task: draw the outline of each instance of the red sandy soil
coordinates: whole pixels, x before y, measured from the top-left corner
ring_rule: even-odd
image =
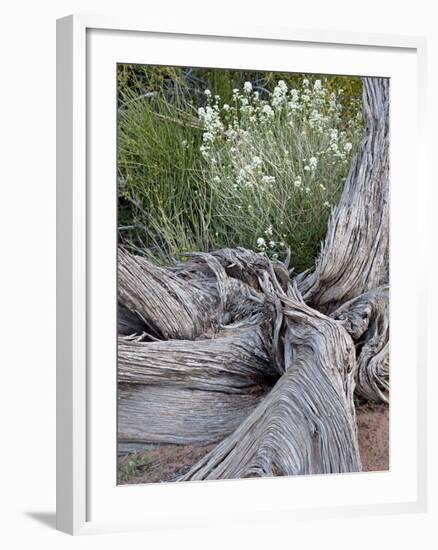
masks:
[[[208,446],[174,445],[166,445],[144,452],[139,452],[123,457],[119,463],[119,484],[141,484],[168,481],[172,481],[189,470],[191,466],[211,450],[215,445]],[[385,405],[360,405],[357,409],[358,438],[363,471],[383,471],[389,469],[389,408]]]
[[[205,446],[177,445],[164,445],[148,451],[135,453],[122,458],[119,463],[119,484],[125,484],[150,483],[168,481],[172,481],[187,472],[190,468],[195,463],[212,449],[216,444]],[[135,462],[135,474],[129,467],[129,461]]]
[[[357,408],[356,414],[357,418],[359,446],[360,450],[363,471],[384,471],[389,469],[389,407],[386,405],[364,405]]]

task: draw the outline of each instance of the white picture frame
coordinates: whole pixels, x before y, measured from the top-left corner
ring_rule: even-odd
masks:
[[[103,17],[73,15],[57,21],[57,529],[72,534],[79,534],[246,521],[423,511],[426,507],[426,393],[425,326],[419,311],[425,307],[424,273],[420,277],[409,303],[397,305],[397,291],[408,281],[401,272],[403,249],[391,236],[391,271],[395,278],[391,282],[392,362],[416,371],[407,384],[397,386],[397,373],[391,396],[391,469],[388,473],[251,480],[128,487],[117,487],[114,469],[115,395],[114,373],[108,375],[115,350],[115,335],[112,331],[115,308],[115,233],[110,232],[115,223],[114,189],[105,193],[97,212],[94,192],[102,192],[101,183],[112,177],[115,169],[114,141],[115,131],[115,79],[111,88],[111,69],[115,61],[173,65],[201,63],[209,47],[210,66],[227,66],[233,57],[236,68],[251,59],[265,68],[303,72],[325,72],[390,76],[397,85],[391,106],[392,130],[408,131],[415,150],[407,161],[403,143],[395,134],[391,144],[391,174],[401,182],[399,189],[391,189],[391,227],[397,227],[405,246],[414,245],[418,266],[424,265],[422,244],[426,221],[423,128],[425,113],[425,40],[418,37],[340,33],[279,28],[199,28],[151,27],[146,23]],[[411,328],[418,337],[405,344],[406,334],[396,321],[405,310],[415,318]],[[409,237],[402,222],[414,195],[416,202]],[[402,412],[401,399],[410,390],[410,417]],[[375,477],[379,475],[378,484],[387,487],[380,495],[373,495]],[[95,331],[97,316],[108,319],[102,330]],[[206,500],[217,503],[212,513],[204,513]],[[100,348],[112,333],[114,341],[106,352]],[[406,117],[403,122],[396,118],[405,100]],[[288,65],[288,48],[297,53],[293,64]],[[403,193],[410,177],[414,192]],[[331,60],[322,61],[324,50],[330,51]],[[135,515],[130,513],[130,502],[140,512]],[[96,241],[102,249],[96,261]],[[160,51],[149,46],[160,43]],[[101,390],[96,394],[96,380]]]

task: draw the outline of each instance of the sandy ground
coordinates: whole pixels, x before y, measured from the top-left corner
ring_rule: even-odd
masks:
[[[150,483],[167,481],[171,481],[187,472],[190,468],[195,463],[212,449],[216,444],[206,446],[176,445],[164,445],[143,453],[139,452],[122,458],[119,463],[119,484],[127,484]],[[134,468],[137,472],[133,473]]]
[[[389,407],[385,405],[379,405],[371,406],[368,405],[359,407],[356,412],[357,418],[359,445],[363,470],[366,471],[383,471],[389,469]]]
[[[192,465],[212,449],[215,445],[203,446],[164,445],[142,453],[135,453],[121,458],[119,464],[119,484],[125,484],[152,483],[157,482],[172,481],[189,470]],[[357,420],[359,442],[363,471],[380,471],[389,469],[389,411],[386,405],[362,405],[357,408]]]

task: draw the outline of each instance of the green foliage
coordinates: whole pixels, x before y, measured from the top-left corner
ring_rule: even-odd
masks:
[[[150,465],[150,460],[146,453],[142,453],[138,452],[127,455],[119,460],[118,477],[119,483],[126,481],[135,476],[141,475],[147,471]]]
[[[244,246],[283,259],[289,246],[292,251],[292,265],[299,271],[312,266],[319,244],[325,233],[330,206],[337,202],[353,152],[357,147],[362,130],[360,78],[307,76],[303,75],[222,70],[135,66],[120,65],[118,72],[119,102],[118,151],[119,236],[122,243],[138,253],[150,255],[164,263],[170,263],[182,252],[213,249],[225,246]]]

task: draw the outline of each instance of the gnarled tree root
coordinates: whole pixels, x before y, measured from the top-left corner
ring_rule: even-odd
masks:
[[[357,355],[356,393],[362,397],[370,401],[389,403],[389,286],[383,286],[365,293],[354,299],[347,302],[330,315],[335,319],[340,320],[355,342]]]
[[[345,472],[361,471],[354,414],[353,397],[355,363],[354,348],[351,338],[339,324],[300,303],[285,298],[286,346],[290,346],[293,361],[271,391],[241,425],[235,431],[195,465],[181,480],[221,479],[258,476]]]

